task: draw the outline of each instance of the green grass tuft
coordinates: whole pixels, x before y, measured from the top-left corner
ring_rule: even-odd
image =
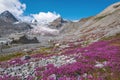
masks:
[[[120,33],[116,33],[118,34],[112,36],[106,37],[101,38],[101,40],[110,40],[118,38],[120,38]]]
[[[105,15],[97,17],[93,20],[100,20],[106,17],[108,15]]]
[[[6,61],[11,59],[23,56],[24,54],[19,52],[15,52],[17,53],[5,54],[0,55],[0,63],[2,61]]]

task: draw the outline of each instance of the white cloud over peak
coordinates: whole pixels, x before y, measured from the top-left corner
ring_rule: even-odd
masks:
[[[50,22],[51,22],[59,17],[60,17],[60,15],[55,13],[56,12],[51,13],[53,12],[46,12],[48,13],[42,12],[38,13],[40,14],[34,14],[32,15],[34,18],[35,19],[41,24],[44,23],[42,24],[46,24]]]
[[[24,12],[24,11],[26,8],[26,4],[23,3],[23,4],[18,0],[0,0],[0,13],[2,13],[2,12],[7,10],[11,12],[11,13],[17,17],[21,16]]]
[[[60,15],[55,13],[56,12],[50,12],[44,13],[46,12],[41,12],[37,14],[38,13],[34,14],[30,14],[30,16],[28,15],[29,16],[24,16],[24,14],[23,14],[26,9],[27,8],[25,3],[22,3],[18,0],[0,0],[0,13],[1,13],[7,10],[11,12],[14,16],[23,21],[29,22],[35,19],[36,21],[37,19],[38,23],[43,24],[41,23],[46,24],[50,22],[51,22],[57,18],[61,16]]]

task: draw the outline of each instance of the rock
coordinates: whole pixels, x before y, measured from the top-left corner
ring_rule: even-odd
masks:
[[[0,67],[0,72],[3,72],[5,70],[1,68]]]
[[[28,55],[25,55],[25,57],[24,55],[22,59],[25,60],[31,59],[32,58]]]
[[[32,62],[29,60],[30,62],[25,63],[21,65],[11,66],[10,67],[5,69],[1,68],[0,67],[0,71],[3,71],[2,75],[1,73],[0,76],[1,76],[6,73],[6,74],[14,76],[19,76],[23,79],[21,80],[26,80],[26,77],[29,76],[33,76],[34,78],[35,74],[35,69],[36,67],[45,66],[48,64],[54,64],[54,66],[59,67],[62,65],[67,64],[74,62],[75,62],[74,58],[70,58],[69,56],[62,55],[60,56],[52,56],[49,58],[43,58],[38,61],[34,62],[35,61]],[[32,58],[28,55],[25,56],[21,58],[23,59],[24,57],[24,60],[22,61],[30,59]],[[55,75],[51,75],[51,77],[55,77]]]
[[[60,17],[58,18],[52,22],[51,22],[49,26],[51,26],[49,27],[53,29],[57,29],[61,28],[61,26],[65,23],[66,23],[68,22],[64,20]]]
[[[17,40],[14,40],[14,37],[12,43],[19,43],[24,44],[35,43],[39,43],[39,42],[36,37],[31,37],[26,35],[22,35],[24,36],[20,36]]]

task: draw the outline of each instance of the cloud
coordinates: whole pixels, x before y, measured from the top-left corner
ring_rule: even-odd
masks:
[[[24,11],[26,8],[26,4],[23,3],[23,4],[18,0],[0,0],[0,13],[2,13],[2,12],[7,10],[11,12],[11,13],[17,17],[21,16],[24,12]]]
[[[11,12],[14,16],[23,21],[28,22],[32,20],[34,18],[31,16],[24,16],[23,14],[26,9],[26,4],[22,3],[18,0],[0,0],[0,13],[1,13],[7,10]]]
[[[22,3],[18,0],[0,0],[0,13],[1,13],[7,10],[9,11],[16,17],[22,21],[24,21],[28,22],[33,20],[33,19],[37,20],[41,25],[41,23],[45,24],[46,22],[46,24],[53,21],[54,20],[59,17],[60,17],[60,15],[55,13],[56,12],[51,13],[53,12],[46,12],[48,13],[42,12],[41,12],[37,14],[38,13],[34,14],[29,14],[28,16],[24,16],[24,12],[26,9],[27,8],[25,3]]]
[[[37,20],[40,24],[46,24],[50,22],[51,22],[59,17],[60,17],[60,15],[55,13],[56,12],[51,13],[53,12],[46,12],[48,13],[42,12],[38,13],[40,14],[34,14],[32,15],[36,21]]]

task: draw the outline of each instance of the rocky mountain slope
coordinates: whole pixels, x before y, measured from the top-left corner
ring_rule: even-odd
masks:
[[[32,28],[33,27],[29,26],[31,25],[25,22],[20,22],[16,19],[18,18],[14,18],[16,17],[14,16],[8,11],[4,11],[4,12],[0,14],[0,34],[1,36],[8,35],[11,33],[22,32],[24,31]]]
[[[69,40],[73,38],[76,39],[81,39],[85,41],[86,40],[93,41],[101,39],[101,38],[106,36],[106,37],[114,35],[118,33],[120,33],[120,2],[116,3],[112,5],[107,8],[102,12],[99,14],[95,16],[83,19],[82,19],[78,22],[73,22],[66,25],[62,27],[61,32],[62,33],[64,33],[65,34],[66,32],[66,36],[64,35],[64,37],[69,37],[68,38]]]

